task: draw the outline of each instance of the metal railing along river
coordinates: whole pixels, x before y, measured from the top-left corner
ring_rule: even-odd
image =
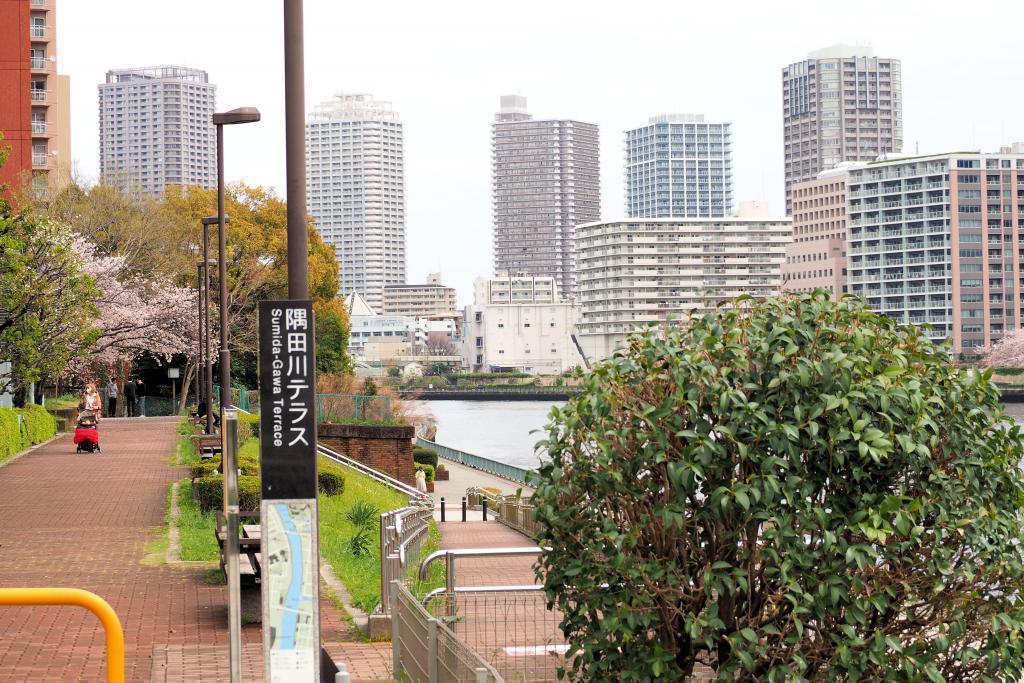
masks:
[[[487,501],[488,509],[493,512],[498,521],[522,533],[532,539],[537,529],[532,498],[528,496],[524,497],[515,495],[500,495],[487,489],[476,487],[472,487],[466,490],[467,503],[470,509],[481,509],[483,501]]]
[[[480,470],[501,478],[524,484],[528,484],[528,477],[534,475],[532,471],[481,457],[430,441],[417,436],[415,440],[416,445],[436,451],[439,456],[468,467]]]

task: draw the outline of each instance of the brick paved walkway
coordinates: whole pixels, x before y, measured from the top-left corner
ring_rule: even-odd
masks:
[[[224,587],[205,585],[206,569],[144,561],[147,543],[160,535],[170,483],[185,476],[185,469],[170,464],[176,438],[176,418],[105,419],[100,425],[103,454],[76,455],[70,437],[63,437],[0,469],[0,587],[76,587],[92,591],[108,601],[121,619],[126,639],[127,681],[215,681],[227,679],[226,593]],[[0,608],[0,681],[102,681],[104,666],[103,630],[91,614],[78,608],[11,608]],[[354,679],[388,679],[390,648],[388,643],[349,643],[349,627],[335,608],[325,602],[322,608],[322,633],[334,658],[348,662]],[[261,633],[258,624],[244,627],[246,680],[262,680]]]

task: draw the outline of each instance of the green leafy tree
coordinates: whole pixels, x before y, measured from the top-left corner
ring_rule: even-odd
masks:
[[[0,392],[13,390],[19,400],[28,384],[64,371],[71,359],[83,355],[100,333],[93,325],[98,312],[93,302],[99,293],[92,278],[84,272],[82,260],[75,251],[75,244],[70,228],[48,220],[39,220],[27,214],[13,214],[6,208],[0,206],[0,307],[6,310],[0,317],[0,359],[11,362],[13,371],[0,379]]]
[[[572,647],[566,674],[577,680],[680,680],[703,666],[715,671],[719,681],[1018,681],[1024,671],[1024,635],[1021,432],[1003,413],[990,374],[958,369],[915,328],[901,326],[853,301],[836,302],[820,291],[756,304],[740,299],[736,307],[632,336],[624,350],[586,375],[580,395],[552,413],[546,445],[551,460],[541,467],[535,497],[539,544],[549,547],[536,568],[549,598],[563,614],[561,625]]]

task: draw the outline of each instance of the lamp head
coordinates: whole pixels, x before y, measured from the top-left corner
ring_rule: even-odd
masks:
[[[204,226],[215,225],[219,225],[219,216],[209,216],[208,217],[204,217],[200,220]],[[224,221],[226,224],[230,222],[230,216],[225,215]]]
[[[254,107],[242,107],[227,112],[217,113],[213,113],[213,122],[216,126],[251,123],[260,121],[260,113],[258,109]]]

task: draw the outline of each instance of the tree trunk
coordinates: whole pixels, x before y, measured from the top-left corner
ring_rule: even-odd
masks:
[[[181,392],[177,411],[179,414],[184,411],[187,403],[189,387],[193,380],[193,375],[196,368],[196,363],[190,358],[186,363],[185,373],[181,383]]]

